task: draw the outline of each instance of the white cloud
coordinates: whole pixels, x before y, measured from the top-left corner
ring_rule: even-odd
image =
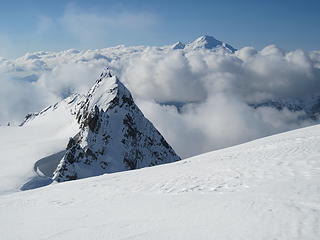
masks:
[[[59,99],[53,94],[47,91],[36,83],[24,81],[17,79],[10,75],[6,74],[0,74],[0,110],[0,125],[5,124],[9,122],[17,124],[17,121],[22,120],[26,114],[32,112],[36,112],[40,110],[44,107],[53,103]]]
[[[191,71],[191,66],[188,60],[181,51],[171,51],[165,54],[153,48],[147,48],[142,54],[130,59],[122,74],[123,81],[128,83],[135,94],[143,98],[153,99],[159,102],[191,102],[205,99],[206,93],[202,86],[198,81],[197,73]],[[172,79],[176,79],[173,82]]]
[[[310,120],[301,120],[302,112],[291,112],[286,109],[280,111],[267,107],[255,109],[248,106],[248,103],[254,103],[269,99],[288,98],[303,98],[320,93],[320,74],[319,69],[315,68],[308,54],[299,50],[287,53],[273,46],[268,46],[259,52],[251,48],[242,49],[234,56],[204,50],[185,53],[181,51],[159,51],[153,48],[147,49],[140,55],[131,59],[124,69],[122,77],[137,98],[144,99],[139,104],[145,113],[165,135],[182,156],[189,156],[207,151],[232,145],[276,133],[312,124]],[[174,107],[162,106],[156,102],[172,102],[189,103],[178,110]]]
[[[11,118],[17,120],[29,110],[43,107],[51,101],[61,98],[72,92],[85,92],[93,83],[101,70],[106,66],[112,67],[132,92],[137,103],[148,118],[155,124],[181,156],[185,157],[247,141],[264,136],[308,125],[315,123],[310,120],[303,120],[304,111],[291,112],[285,108],[280,111],[270,107],[251,108],[247,103],[258,103],[268,99],[301,98],[306,98],[316,94],[320,94],[320,56],[318,52],[307,53],[300,50],[285,52],[272,45],[258,51],[250,47],[242,48],[234,54],[204,50],[191,51],[173,50],[167,48],[145,47],[125,47],[121,46],[114,48],[89,51],[82,51],[72,50],[54,53],[43,52],[30,54],[13,61],[0,61],[0,72],[10,72],[11,76],[10,80],[6,77],[1,89],[0,99],[1,109],[0,122],[4,122]],[[31,82],[20,82],[32,73],[38,76],[38,80]],[[12,81],[12,76],[18,78]]]
[[[42,74],[37,82],[37,84],[56,96],[60,98],[65,98],[74,93],[80,93],[85,94],[88,90],[94,83],[96,79],[94,78],[101,73],[101,69],[103,69],[103,66],[96,63],[96,65],[94,64],[80,62],[78,63],[70,63],[56,66],[50,71],[46,72]]]

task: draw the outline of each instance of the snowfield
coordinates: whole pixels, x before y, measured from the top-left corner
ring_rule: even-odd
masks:
[[[0,126],[0,150],[1,154],[0,161],[0,195],[18,191],[25,184],[29,182],[25,187],[28,188],[36,187],[40,185],[46,185],[49,180],[45,178],[39,179],[39,175],[43,175],[35,166],[36,162],[43,163],[48,158],[55,156],[59,157],[59,152],[64,151],[68,142],[70,136],[74,136],[79,131],[79,127],[73,114],[76,107],[72,96],[44,110],[35,118],[30,117],[29,121],[26,121],[22,127],[8,127]],[[54,158],[53,162],[58,159]]]
[[[212,152],[170,164],[130,171],[104,175],[80,180],[57,184],[22,192],[13,192],[13,187],[6,192],[3,186],[7,186],[14,177],[10,178],[3,184],[7,173],[13,169],[10,163],[14,161],[17,169],[31,154],[34,159],[45,156],[44,142],[39,145],[30,135],[26,136],[20,128],[19,139],[6,139],[7,146],[16,144],[14,159],[9,155],[2,155],[6,150],[1,148],[2,157],[1,162],[0,230],[1,239],[157,239],[294,239],[320,239],[320,125],[317,125],[261,139],[233,147]],[[1,134],[7,131],[15,132],[17,128],[1,127]],[[55,145],[52,136],[51,143],[57,150],[61,150],[59,144]],[[48,156],[54,152],[47,150]],[[41,147],[41,153],[35,147]]]

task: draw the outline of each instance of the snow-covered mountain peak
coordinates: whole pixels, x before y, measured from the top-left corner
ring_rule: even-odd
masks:
[[[115,172],[139,168],[177,161],[181,159],[180,158],[148,119],[147,120],[135,103],[128,89],[107,69],[101,75],[94,85],[89,91],[82,103],[76,117],[80,126],[80,131],[69,141],[66,153],[57,168],[54,174],[54,180],[61,181],[71,180]]]
[[[230,51],[230,52],[234,52],[237,50],[228,44],[218,40],[211,36],[206,35],[202,35],[204,36],[201,36],[192,42],[188,44],[187,45],[186,47],[193,50],[203,48],[208,49],[221,48],[221,47]]]
[[[206,35],[204,35],[199,37],[195,40],[193,41],[196,42],[214,42],[219,43],[221,42],[212,36]]]
[[[100,75],[100,77],[89,91],[86,97],[86,99],[83,103],[83,105],[87,105],[87,108],[90,109],[94,108],[96,106],[104,111],[109,108],[109,106],[113,104],[117,104],[119,97],[123,97],[132,98],[131,94],[126,88],[119,80],[116,76],[114,76],[108,68]]]

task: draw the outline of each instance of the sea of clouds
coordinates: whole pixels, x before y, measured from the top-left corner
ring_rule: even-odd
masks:
[[[37,111],[76,92],[85,93],[92,85],[105,67],[110,67],[119,77],[132,93],[136,102],[143,112],[154,124],[183,158],[212,150],[234,145],[261,137],[318,123],[316,121],[301,117],[306,113],[302,111],[291,112],[287,109],[279,110],[268,107],[253,108],[248,105],[272,99],[303,99],[320,94],[320,51],[306,52],[299,50],[286,52],[271,44],[259,51],[251,47],[245,47],[232,54],[222,49],[216,50],[201,49],[195,50],[174,50],[169,47],[131,47],[119,46],[112,48],[85,51],[71,50],[59,52],[46,52],[30,53],[16,59],[11,60],[0,58],[0,124],[19,124],[27,113]]]

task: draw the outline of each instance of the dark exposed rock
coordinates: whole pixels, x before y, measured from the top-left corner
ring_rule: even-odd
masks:
[[[74,175],[68,175],[65,177],[69,180],[74,180],[78,179],[76,174]]]
[[[67,150],[73,147],[76,143],[76,141],[72,138],[70,138],[67,146]]]
[[[94,159],[97,159],[96,155],[94,154],[90,148],[89,147],[86,151],[86,157],[90,157]]]
[[[69,151],[66,155],[66,157],[67,161],[71,164],[75,162],[77,160],[73,157],[75,156],[70,152]]]

